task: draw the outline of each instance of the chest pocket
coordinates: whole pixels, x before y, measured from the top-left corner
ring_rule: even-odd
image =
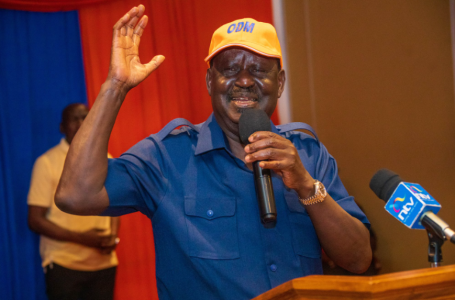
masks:
[[[286,188],[284,194],[287,206],[290,211],[289,216],[293,237],[293,244],[295,253],[302,256],[313,258],[321,258],[321,247],[315,230],[311,220],[305,208],[300,204],[297,193],[293,190],[287,190]]]
[[[239,257],[239,251],[236,212],[236,197],[227,197],[197,198],[189,196],[185,198],[185,214],[189,237],[189,255],[195,257],[210,259],[234,259]]]

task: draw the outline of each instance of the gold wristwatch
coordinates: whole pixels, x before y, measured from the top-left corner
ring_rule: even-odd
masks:
[[[327,192],[324,186],[320,181],[316,180],[314,184],[314,189],[315,191],[314,195],[308,198],[304,199],[299,198],[300,203],[305,206],[315,204],[324,201],[327,195]]]

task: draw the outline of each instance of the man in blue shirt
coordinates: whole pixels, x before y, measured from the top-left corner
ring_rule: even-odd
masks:
[[[76,214],[99,214],[115,216],[140,210],[152,220],[155,240],[157,285],[160,299],[249,299],[294,278],[322,273],[320,246],[335,263],[353,272],[361,273],[367,269],[371,260],[367,219],[348,194],[339,179],[335,161],[317,138],[292,130],[301,128],[310,129],[307,125],[294,123],[272,128],[272,132],[257,132],[249,137],[250,145],[242,145],[238,132],[238,121],[244,108],[260,109],[271,115],[284,88],[285,72],[281,68],[281,51],[273,26],[250,19],[237,20],[221,27],[214,33],[206,62],[210,65],[206,77],[208,91],[212,99],[213,113],[206,122],[195,126],[182,118],[172,121],[158,133],[143,140],[117,159],[108,161],[105,157],[109,136],[121,105],[128,91],[142,81],[164,61],[164,57],[159,55],[146,64],[141,64],[138,55],[138,43],[148,20],[141,5],[132,9],[115,24],[109,74],[93,107],[72,143],[55,198],[56,204],[64,211]],[[278,217],[275,228],[264,228],[260,221],[251,165],[257,160],[262,168],[271,170]],[[173,129],[182,125],[187,125],[178,130]]]

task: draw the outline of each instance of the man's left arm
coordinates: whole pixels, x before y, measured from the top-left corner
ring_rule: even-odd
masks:
[[[362,273],[366,271],[371,263],[372,253],[369,238],[369,231],[362,222],[348,214],[328,193],[323,202],[305,206],[314,226],[322,247],[328,256],[338,265],[354,273]],[[304,199],[314,195],[314,180],[302,164],[299,154],[292,142],[277,134],[270,132],[257,132],[249,137],[250,144],[245,147],[246,156],[245,160],[249,163],[260,160],[260,166],[265,169],[271,169],[281,176],[285,185],[298,193],[299,198]]]
[[[350,215],[333,200],[331,196],[328,194],[323,202],[311,205],[305,206],[314,226],[322,247],[328,256],[338,265],[354,273],[362,273],[366,271],[371,263],[372,253],[369,238],[369,231],[363,223]],[[302,193],[298,193],[300,198],[307,198]]]

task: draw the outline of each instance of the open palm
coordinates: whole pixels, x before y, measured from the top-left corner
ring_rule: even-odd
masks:
[[[111,53],[111,61],[109,73],[109,78],[113,80],[127,90],[131,89],[141,82],[156,69],[164,60],[164,56],[160,55],[155,56],[149,63],[143,64],[140,62],[138,50],[142,34],[148,22],[148,17],[143,14],[145,9],[143,5],[139,5],[138,7],[134,7],[117,22],[113,28],[113,39]]]

